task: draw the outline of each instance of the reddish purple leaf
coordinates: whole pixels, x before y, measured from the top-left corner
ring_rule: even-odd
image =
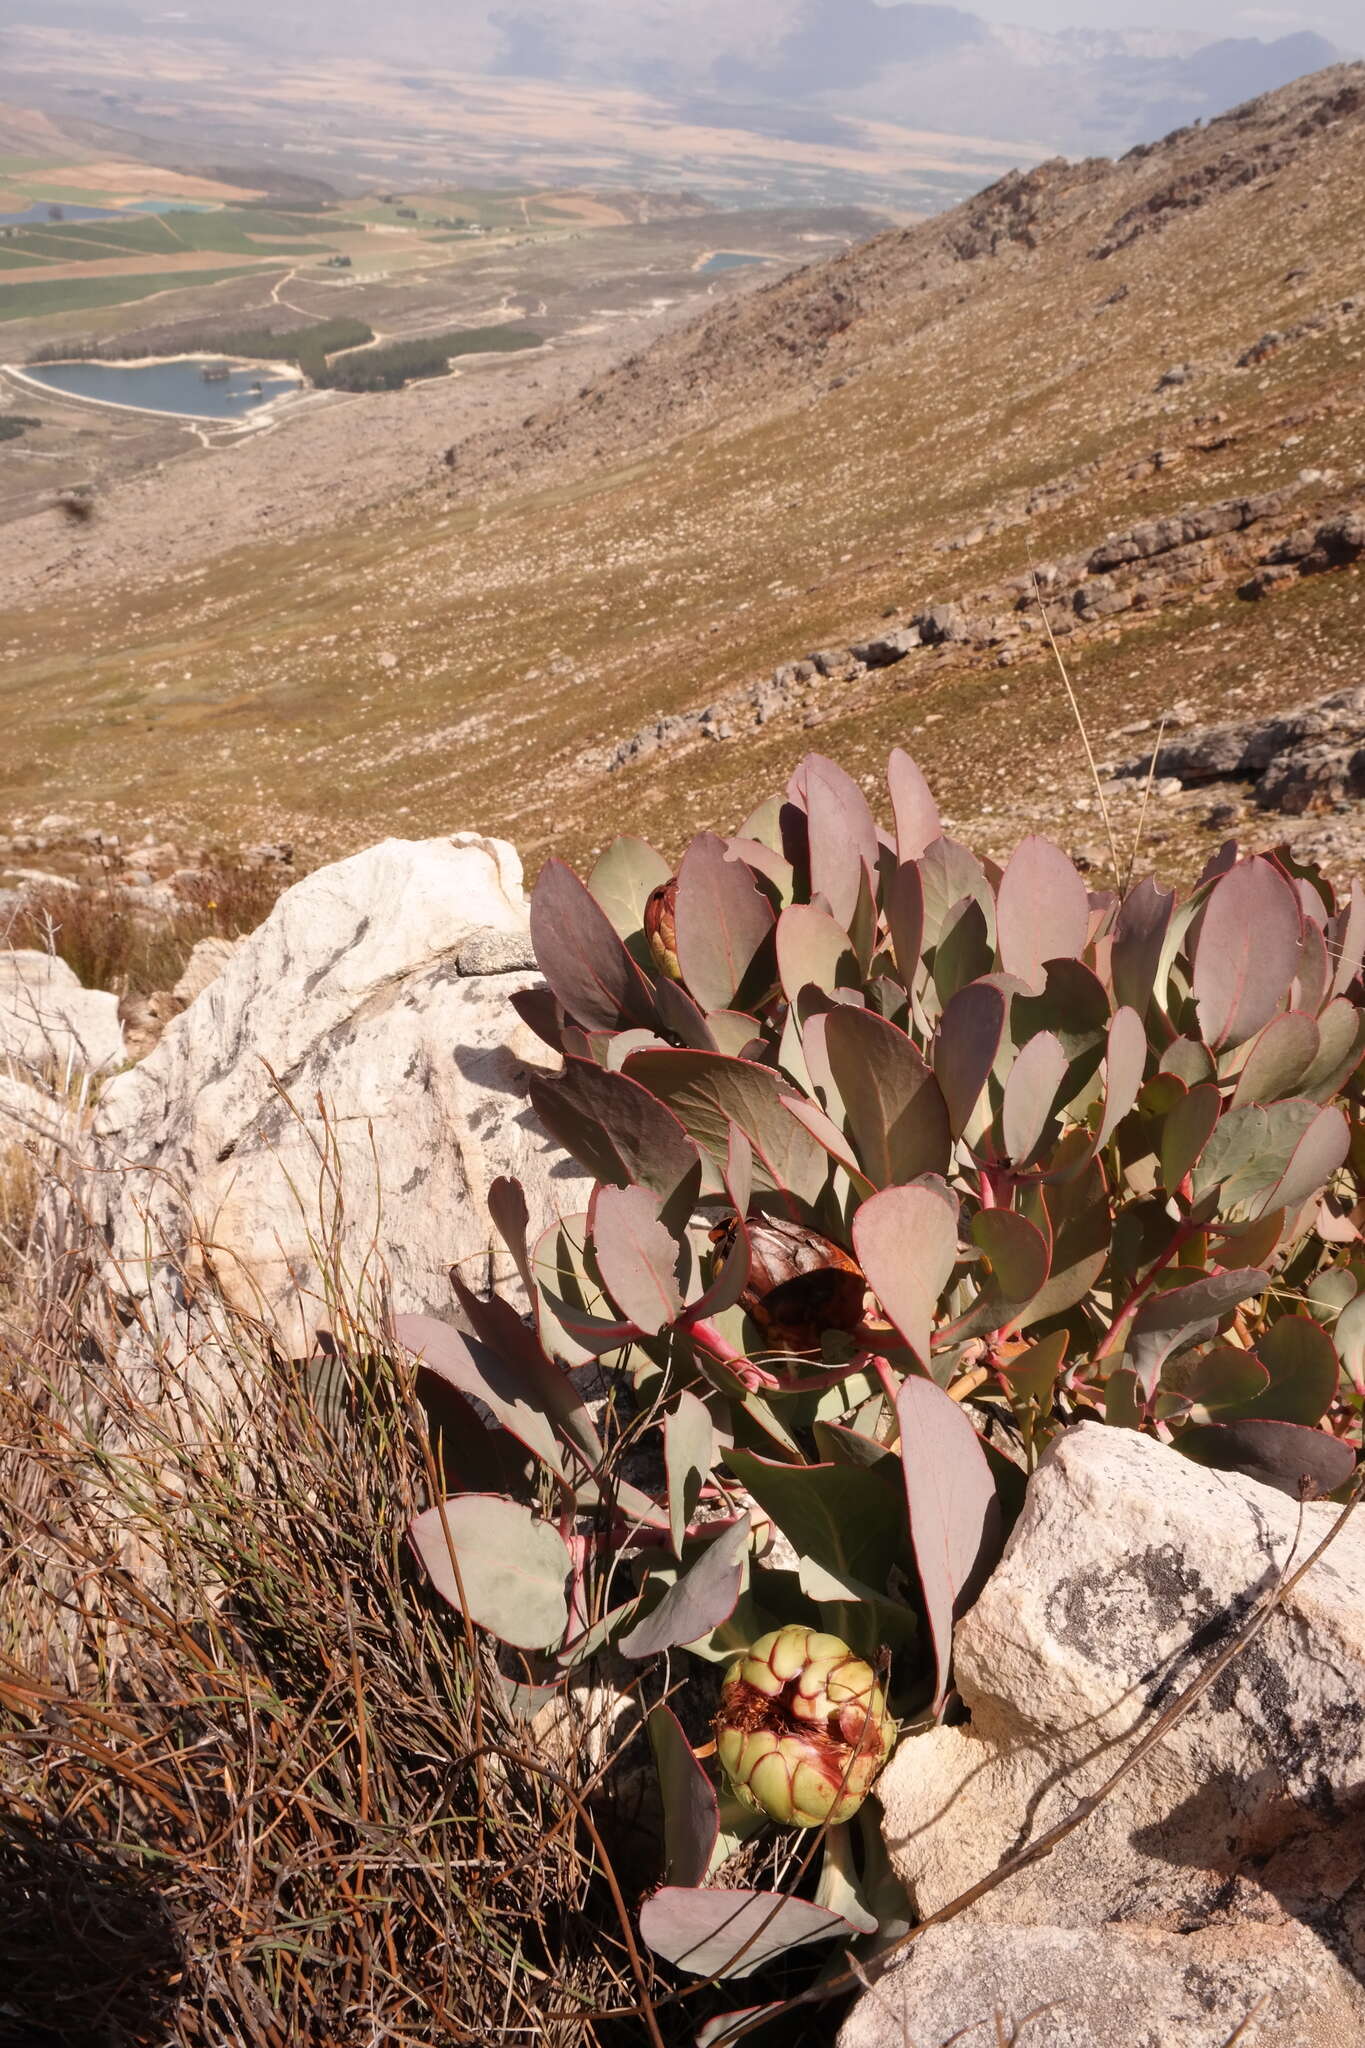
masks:
[[[1172,1350],[1207,1326],[1210,1332],[1243,1301],[1262,1293],[1268,1284],[1267,1276],[1261,1269],[1247,1268],[1212,1274],[1191,1283],[1151,1295],[1142,1303],[1128,1328],[1126,1346],[1128,1359],[1145,1398],[1151,1398],[1163,1363]]]
[[[698,1889],[664,1886],[646,1899],[640,1910],[640,1931],[651,1951],[693,1975],[744,1978],[788,1951],[835,1938],[853,1940],[857,1931],[838,1914],[803,1898],[753,1890]]]
[[[739,1219],[747,1216],[752,1196],[753,1178],[753,1148],[744,1131],[731,1120],[727,1135],[727,1156],[722,1168],[725,1189]]]
[[[1328,931],[1329,951],[1335,966],[1332,988],[1333,995],[1346,995],[1361,970],[1362,959],[1365,955],[1365,890],[1358,879],[1352,881],[1348,904],[1329,921]]]
[[[1336,1348],[1325,1330],[1308,1315],[1291,1314],[1270,1325],[1256,1343],[1255,1355],[1269,1377],[1268,1387],[1244,1407],[1243,1415],[1307,1425],[1319,1423],[1336,1396],[1341,1368]]]
[[[727,857],[743,863],[770,884],[772,891],[780,901],[789,901],[794,885],[792,866],[782,854],[761,841],[751,837],[740,835],[726,839]]]
[[[958,1200],[941,1180],[928,1179],[912,1186],[888,1187],[861,1204],[853,1216],[852,1231],[856,1256],[889,1321],[923,1364],[928,1364],[933,1316],[956,1263],[958,1247]]]
[[[653,1708],[646,1721],[657,1770],[663,1809],[666,1883],[691,1888],[703,1884],[719,1835],[719,1810],[716,1792],[672,1709],[661,1703]]]
[[[1143,1019],[1149,1007],[1175,899],[1173,891],[1163,889],[1150,877],[1131,890],[1121,905],[1116,922],[1112,953],[1112,972],[1115,992],[1121,1004],[1128,1005]]]
[[[1230,839],[1223,842],[1213,855],[1207,860],[1195,882],[1195,894],[1233,869],[1238,863],[1240,852],[1236,839]]]
[[[1172,1074],[1189,1088],[1217,1078],[1216,1063],[1208,1049],[1201,1041],[1181,1037],[1173,1040],[1166,1048],[1160,1059],[1159,1072]]]
[[[551,1416],[556,1409],[565,1420],[581,1406],[567,1380],[562,1394],[554,1395],[546,1376],[527,1372],[522,1365],[433,1317],[413,1314],[395,1317],[394,1336],[428,1371],[463,1395],[481,1401],[503,1428],[539,1458],[561,1479],[571,1484],[581,1475],[577,1460],[567,1460]]]
[[[622,1188],[599,1184],[595,1189],[590,1209],[590,1229],[598,1270],[614,1304],[646,1335],[653,1336],[674,1322],[683,1309],[677,1269],[682,1248],[660,1220],[658,1199],[642,1186]]]
[[[1036,1033],[1019,1053],[1006,1079],[1000,1123],[1003,1156],[1017,1166],[1026,1165],[1042,1138],[1068,1071],[1067,1057],[1059,1039],[1050,1030]]]
[[[931,842],[942,835],[938,810],[928,784],[917,763],[901,749],[897,748],[891,752],[888,764],[888,780],[894,816],[898,859],[902,863],[917,861]]]
[[[924,886],[920,867],[913,863],[902,863],[893,873],[886,890],[886,912],[892,945],[901,978],[908,991],[915,986],[921,963],[925,932]]]
[[[834,1084],[842,1101],[862,1172],[879,1188],[909,1182],[926,1173],[947,1173],[951,1148],[948,1113],[934,1074],[908,1035],[873,1012],[840,1006],[824,1017],[825,1050]]]
[[[538,1650],[552,1648],[563,1639],[569,1616],[566,1587],[571,1567],[570,1553],[555,1528],[521,1503],[499,1496],[470,1494],[454,1497],[414,1517],[407,1535],[438,1593],[459,1611],[503,1641],[519,1648]]]
[[[614,929],[642,963],[649,957],[637,943],[642,937],[644,907],[651,892],[671,879],[672,869],[660,854],[646,842],[634,837],[617,837],[599,856],[587,880],[588,890],[607,915]]]
[[[1283,1174],[1256,1209],[1257,1215],[1267,1215],[1279,1208],[1293,1210],[1322,1188],[1345,1162],[1350,1150],[1350,1130],[1343,1112],[1333,1105],[1321,1110],[1299,1138]]]
[[[1048,1244],[1048,1277],[1026,1304],[1027,1321],[1033,1325],[1050,1319],[1088,1297],[1111,1253],[1111,1226],[1105,1178],[1096,1160],[1092,1141],[1078,1128],[1065,1134],[1052,1158],[1055,1175],[1042,1182],[1036,1192]],[[1039,1213],[1030,1200],[1030,1212],[1036,1219]]]
[[[670,1539],[675,1556],[682,1558],[684,1534],[695,1513],[701,1491],[715,1463],[716,1449],[714,1428],[709,1409],[698,1396],[684,1388],[673,1411],[665,1417],[663,1431]]]
[[[1292,1008],[1315,1016],[1328,996],[1333,975],[1333,967],[1324,930],[1319,923],[1305,916],[1300,946],[1299,962],[1289,996]]]
[[[696,1172],[700,1155],[677,1118],[647,1088],[625,1074],[604,1069],[594,1061],[569,1058],[560,1076],[532,1076],[529,1087],[532,1105],[549,1130],[596,1179],[619,1187],[640,1183],[667,1202]]]
[[[577,876],[563,862],[551,858],[542,870],[530,898],[530,931],[537,962],[547,982],[570,1016],[582,1027],[615,1030],[627,1023],[649,1026],[655,1017],[651,989],[603,910]]]
[[[751,1014],[733,1010],[710,1010],[705,1019],[711,1042],[705,1049],[715,1050],[732,1057],[761,1059],[764,1049],[761,1025]]]
[[[844,1133],[815,1102],[806,1097],[782,1094],[781,1102],[828,1153],[855,1181],[858,1186],[871,1193],[873,1184],[863,1172],[851,1143]]]
[[[947,1106],[952,1134],[959,1138],[968,1126],[999,1053],[1008,1007],[1006,995],[993,981],[975,981],[957,990],[944,1008],[931,1049],[933,1067]]]
[[[544,1352],[534,1329],[527,1326],[513,1308],[497,1295],[482,1299],[466,1286],[456,1269],[450,1273],[458,1300],[477,1337],[519,1378],[529,1397],[542,1405],[546,1413],[579,1444],[591,1466],[602,1459],[603,1445],[582,1396],[571,1377]],[[396,1323],[401,1326],[408,1319],[399,1317]]]
[[[1295,1498],[1320,1496],[1335,1491],[1350,1480],[1357,1466],[1354,1447],[1324,1432],[1283,1421],[1257,1419],[1183,1429],[1175,1439],[1178,1448],[1195,1462],[1219,1470],[1237,1472]]]
[[[804,800],[808,821],[811,895],[823,897],[836,921],[847,931],[851,926],[864,872],[875,877],[880,866],[876,825],[861,788],[845,771],[821,755],[811,754],[799,765],[792,784]]]
[[[679,983],[662,977],[654,986],[654,996],[659,1024],[665,1033],[685,1046],[706,1050],[718,1050],[714,1036],[700,1007]]]
[[[1203,1038],[1208,1045],[1223,1049],[1239,1045],[1262,1029],[1280,1007],[1298,970],[1302,922],[1298,900],[1288,881],[1267,861],[1258,857],[1241,862],[1217,881],[1202,914],[1193,962],[1193,989]]]
[[[1266,1103],[1300,1093],[1299,1083],[1317,1059],[1321,1043],[1319,1029],[1313,1018],[1296,1009],[1275,1014],[1252,1043],[1230,1103],[1235,1108],[1247,1103]]]
[[[629,1658],[642,1659],[673,1647],[697,1641],[721,1625],[733,1612],[743,1585],[750,1521],[747,1513],[705,1545],[696,1561],[665,1593],[658,1606],[619,1640],[620,1651]]]
[[[540,1041],[562,1057],[564,1050],[563,1031],[559,1006],[551,990],[547,987],[536,985],[525,989],[512,991],[508,999],[515,1012]]]
[[[783,1082],[771,1068],[717,1054],[669,1048],[632,1053],[624,1071],[663,1101],[714,1163],[717,1184],[730,1155],[730,1125],[739,1126],[752,1148],[754,1188],[783,1195],[793,1211],[818,1200],[828,1174],[824,1152],[782,1105]]]
[[[1194,1422],[1207,1421],[1222,1411],[1238,1412],[1268,1389],[1271,1376],[1252,1353],[1227,1344],[1215,1344],[1201,1354],[1189,1353],[1168,1363],[1160,1382],[1162,1395],[1173,1394],[1191,1404]]]
[[[830,993],[838,986],[855,986],[859,979],[857,959],[846,932],[828,912],[813,904],[794,904],[784,909],[776,925],[776,947],[781,986],[789,1002],[795,1003],[804,988],[810,984]]]
[[[927,1613],[937,1672],[935,1708],[945,1699],[948,1685],[954,1624],[972,1604],[999,1557],[1004,1538],[1003,1520],[995,1482],[975,1431],[957,1403],[929,1380],[910,1378],[903,1382],[896,1403],[912,1542]]]
[[[1144,1077],[1147,1055],[1147,1039],[1140,1015],[1133,1007],[1124,1006],[1116,1010],[1108,1028],[1104,1106],[1095,1141],[1095,1150],[1102,1150],[1118,1125],[1134,1106]]]
[[[703,1011],[739,1008],[765,994],[773,978],[771,945],[774,922],[772,907],[742,862],[729,860],[723,840],[704,833],[692,841],[679,868],[676,907],[677,956],[685,984]]]
[[[1346,998],[1334,997],[1317,1018],[1320,1042],[1319,1056],[1301,1080],[1300,1093],[1324,1104],[1342,1088],[1354,1073],[1365,1053],[1365,1016]]]
[[[1084,880],[1065,853],[1044,838],[1034,836],[1023,839],[1002,874],[997,897],[997,944],[1003,970],[1017,976],[1038,994],[1045,986],[1044,966],[1048,960],[1079,957],[1086,944],[1090,915],[1089,899]]]
[[[983,1283],[973,1305],[949,1327],[954,1340],[1006,1329],[1017,1323],[1041,1291],[1049,1275],[1051,1247],[1045,1231],[1021,1214],[1003,1208],[980,1210],[972,1221],[971,1236],[984,1255],[982,1267]]]
[[[1162,1185],[1171,1193],[1178,1193],[1185,1178],[1197,1164],[1218,1121],[1222,1105],[1221,1092],[1215,1082],[1201,1082],[1172,1105],[1161,1125],[1160,1152]]]
[[[931,843],[918,864],[923,897],[923,949],[938,948],[948,925],[961,919],[965,898],[979,905],[988,951],[995,943],[996,895],[981,863],[967,846],[942,836]]]

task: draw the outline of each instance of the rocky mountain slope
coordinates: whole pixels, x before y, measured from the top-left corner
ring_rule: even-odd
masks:
[[[860,767],[900,740],[922,757],[956,820],[989,843],[1040,817],[1107,862],[1089,775],[1032,589],[1033,568],[1101,760],[1121,764],[1150,722],[1254,719],[1357,681],[1361,580],[1354,540],[1365,492],[1365,325],[1357,216],[1365,168],[1365,66],[1336,68],[1118,161],[1055,162],[1006,178],[961,208],[744,295],[514,427],[456,439],[449,468],[432,398],[430,461],[402,499],[318,536],[193,560],[194,507],[170,472],[154,515],[140,505],[125,535],[118,492],[86,535],[40,520],[11,528],[6,700],[18,740],[3,788],[12,813],[33,800],[102,821],[147,814],[172,836],[189,820],[241,837],[291,836],[313,852],[347,850],[387,827],[410,833],[464,825],[581,855],[621,828],[671,842],[696,823],[732,823],[810,741]],[[1145,833],[1171,861],[1200,859],[1208,793],[1152,795]],[[897,632],[919,641],[894,660],[856,654]]]

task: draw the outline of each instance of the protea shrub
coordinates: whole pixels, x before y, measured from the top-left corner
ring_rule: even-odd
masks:
[[[638,839],[617,839],[584,881],[552,859],[533,890],[530,926],[546,988],[513,999],[563,1063],[531,1091],[542,1122],[596,1181],[588,1207],[533,1237],[519,1188],[500,1182],[490,1203],[531,1314],[455,1285],[471,1337],[429,1318],[399,1319],[398,1334],[459,1405],[460,1490],[416,1519],[411,1538],[439,1588],[502,1641],[522,1676],[557,1684],[608,1645],[642,1663],[673,1651],[732,1669],[717,1740],[728,1779],[769,1818],[826,1825],[843,1875],[824,1897],[867,1896],[872,1851],[850,1863],[841,1821],[873,1781],[892,1729],[941,1710],[951,1694],[951,1630],[992,1566],[1035,1461],[1055,1433],[1091,1419],[1145,1431],[1186,1455],[1304,1494],[1340,1491],[1355,1472],[1365,1400],[1365,1248],[1359,1199],[1365,889],[1344,894],[1284,847],[1252,858],[1225,844],[1191,889],[1096,887],[1046,838],[1026,838],[1002,868],[946,835],[920,771],[898,751],[888,764],[889,826],[836,764],[813,754],[732,836],[699,835],[675,865]],[[660,1705],[649,1718],[677,1851],[643,1924],[655,1950],[697,1966],[695,1889],[733,1846],[733,1807]],[[831,1637],[845,1660],[804,1688],[772,1687],[797,1637],[818,1670]],[[620,1461],[636,1445],[655,1449],[654,1486]],[[863,1734],[820,1714],[867,1699]],[[852,1751],[830,1789],[836,1738]],[[856,1666],[849,1702],[834,1688]]]

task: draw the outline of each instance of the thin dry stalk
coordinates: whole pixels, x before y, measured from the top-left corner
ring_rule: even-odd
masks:
[[[1144,785],[1143,794],[1132,849],[1120,889],[1121,896],[1127,894],[1141,851],[1150,799],[1154,782],[1156,765],[1164,737],[1167,721],[1163,714]]]
[[[1030,574],[1034,596],[1038,604],[1048,641],[1059,671],[1084,749],[1107,837],[1116,887],[1122,887],[1122,873],[1116,840],[1101,779],[1082,712],[1052,628],[1035,569],[1030,565]]]

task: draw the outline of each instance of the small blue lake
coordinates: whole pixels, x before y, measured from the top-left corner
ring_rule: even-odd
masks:
[[[68,395],[152,411],[215,420],[242,419],[275,398],[301,389],[301,379],[266,373],[258,366],[234,364],[226,380],[205,381],[202,371],[215,360],[203,357],[134,365],[93,362],[68,362],[29,366],[24,373],[36,382]]]
[[[702,274],[708,274],[764,264],[765,259],[760,256],[739,252],[716,252],[709,257],[705,263],[700,266]]]

